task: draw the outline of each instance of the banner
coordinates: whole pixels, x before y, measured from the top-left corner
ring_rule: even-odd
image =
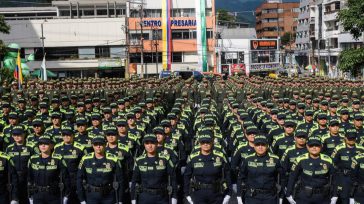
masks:
[[[208,70],[207,57],[207,53],[206,32],[206,13],[205,15],[206,4],[205,0],[197,0],[195,1],[196,5],[196,17],[197,37],[197,47],[198,59],[199,71],[207,72]]]
[[[162,62],[163,70],[171,70],[171,44],[171,23],[170,19],[171,9],[171,0],[162,0],[162,39],[163,43],[162,50]]]
[[[41,79],[45,81],[47,81],[47,75],[46,64],[45,57],[44,55],[43,60],[41,66]]]
[[[21,88],[21,86],[23,82],[22,68],[21,63],[22,65],[20,55],[20,50],[18,50],[17,58],[16,63],[16,68],[14,70],[14,78],[18,80],[18,85],[20,90]]]

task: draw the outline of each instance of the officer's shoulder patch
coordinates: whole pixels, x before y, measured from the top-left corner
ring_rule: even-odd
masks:
[[[10,156],[3,152],[0,152],[0,158],[3,158],[9,160],[10,158]]]
[[[362,150],[364,150],[364,146],[358,144],[357,146],[356,144],[356,148]],[[360,155],[360,154],[359,153],[359,155]]]
[[[268,153],[268,154],[270,157],[275,158],[279,160],[279,157],[276,155],[272,153]]]
[[[288,152],[294,150],[296,146],[294,145],[292,145],[288,147],[285,152]]]
[[[253,153],[248,155],[244,158],[247,159],[255,156],[255,153]]]
[[[63,145],[64,143],[62,141],[61,143],[57,143],[54,147],[55,148],[57,148]]]
[[[337,151],[346,147],[346,144],[344,143],[342,143],[340,144],[335,147],[336,151]]]
[[[92,152],[93,153],[89,153],[84,156],[83,156],[82,160],[91,159],[94,157],[94,153]]]
[[[298,164],[300,161],[301,161],[309,158],[309,154],[308,153],[304,153],[306,154],[303,154],[297,157],[296,160]]]
[[[197,151],[193,153],[191,153],[190,158],[191,160],[199,155],[200,153],[201,152]]]
[[[115,162],[117,162],[118,159],[117,158],[114,154],[106,153],[106,158]]]
[[[52,157],[52,158],[60,160],[62,159],[62,156],[57,154],[54,154]]]
[[[357,155],[353,158],[356,160],[358,160],[364,158],[364,153],[362,153]]]
[[[142,160],[143,159],[147,157],[145,156],[147,155],[144,154],[140,155],[140,156],[136,158],[136,161]]]
[[[332,163],[332,158],[327,155],[323,154],[320,154],[320,157],[321,159],[330,163]]]
[[[8,145],[7,149],[14,147],[15,144],[13,142],[12,144]]]
[[[74,147],[81,150],[82,151],[86,148],[81,144],[77,142],[74,142]]]

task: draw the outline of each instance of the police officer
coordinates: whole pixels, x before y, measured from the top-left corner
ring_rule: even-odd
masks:
[[[38,143],[40,154],[33,155],[30,159],[28,165],[28,180],[29,200],[30,204],[57,204],[61,203],[63,198],[63,203],[67,203],[68,198],[66,197],[68,194],[69,179],[67,171],[67,166],[64,160],[60,156],[56,155],[52,155],[54,145],[54,141],[50,135],[44,135],[39,138]]]
[[[205,204],[210,203],[219,204],[221,203],[226,204],[229,202],[231,193],[230,169],[225,157],[220,151],[213,151],[213,139],[211,135],[205,134],[199,136],[200,151],[197,151],[191,154],[188,160],[184,177],[184,193],[188,202],[191,204],[195,203],[198,204]]]
[[[262,135],[257,135],[254,139],[254,147],[255,153],[251,154],[242,160],[240,168],[237,187],[238,197],[238,203],[242,204],[244,197],[245,202],[249,204],[264,203],[278,203],[278,195],[282,198],[283,196],[279,183],[284,183],[285,178],[283,174],[283,170],[279,160],[278,156],[275,155],[268,152],[268,141],[266,137]]]
[[[351,175],[354,182],[352,188],[350,196],[350,204],[357,203],[364,203],[364,155],[363,153],[355,156],[352,160],[351,169],[352,169],[352,173]]]
[[[282,166],[284,170],[286,176],[288,177],[293,164],[297,157],[298,157],[306,153],[307,153],[307,149],[306,144],[308,138],[308,134],[305,129],[297,129],[295,135],[295,144],[289,147],[284,153],[281,159]],[[282,184],[282,186],[286,187],[286,184]]]
[[[105,152],[106,141],[104,137],[99,135],[92,138],[92,145],[94,152],[88,154],[83,157],[79,165],[79,169],[77,175],[77,191],[78,197],[82,204],[91,203],[100,203],[104,204],[115,203],[121,204],[123,199],[124,186],[123,184],[124,180],[121,165],[117,157],[111,154]]]
[[[330,194],[331,178],[334,173],[334,168],[332,160],[329,156],[321,153],[322,148],[322,144],[321,139],[317,136],[310,136],[307,143],[308,153],[302,155],[297,158],[292,166],[287,186],[286,196],[288,201],[292,204],[315,204],[319,203],[326,204],[330,203]],[[335,196],[331,198],[333,204],[337,202],[337,197]],[[334,191],[331,195],[337,195]]]
[[[356,140],[357,134],[354,129],[350,129],[346,131],[345,138],[345,142],[340,144],[336,146],[331,156],[334,164],[336,168],[336,174],[334,178],[335,186],[337,189],[338,197],[342,204],[349,204],[350,193],[353,182],[351,174],[351,168],[352,158],[364,152],[364,147],[356,144]]]
[[[177,189],[175,173],[175,169],[172,163],[168,158],[157,152],[157,144],[158,142],[156,136],[152,134],[148,134],[144,136],[143,141],[145,153],[136,159],[133,173],[131,189],[131,193],[132,203],[145,204],[165,204],[169,203],[176,204],[177,202]]]
[[[0,152],[0,203],[9,203],[9,200],[11,200],[10,204],[18,204],[18,179],[16,171],[14,164],[9,155],[1,151]]]
[[[71,127],[69,127],[63,126],[61,132],[63,138],[63,142],[56,144],[54,150],[53,155],[56,155],[62,157],[66,164],[70,179],[70,193],[68,197],[69,204],[70,203],[79,203],[76,193],[76,181],[77,177],[78,165],[82,157],[87,153],[84,146],[79,143],[74,141],[74,133]]]
[[[344,138],[339,132],[339,127],[340,123],[339,121],[334,119],[335,120],[330,121],[329,124],[329,133],[326,134],[321,137],[323,145],[323,147],[322,152],[326,154],[327,155],[331,155],[337,145],[341,144],[343,142]]]
[[[18,182],[19,199],[20,203],[28,203],[27,187],[27,183],[28,161],[30,158],[35,152],[34,149],[36,148],[31,144],[26,144],[25,141],[25,134],[22,126],[15,126],[12,132],[12,138],[13,136],[14,143],[8,146],[6,150],[6,153],[10,156],[11,160],[14,164],[18,177]]]

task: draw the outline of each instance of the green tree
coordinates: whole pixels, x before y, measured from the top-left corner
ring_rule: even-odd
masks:
[[[0,15],[0,33],[2,33],[9,34],[10,28],[10,27],[5,21],[4,16]],[[5,53],[6,49],[5,45],[4,45],[2,40],[0,38],[0,56],[2,59],[1,55],[2,57],[4,53]]]
[[[10,28],[10,27],[5,21],[4,16],[0,15],[0,33],[2,33],[9,34]],[[7,70],[1,67],[0,68],[0,77],[1,85],[4,80],[12,79],[12,77],[11,73]],[[2,40],[0,38],[0,60],[2,60],[5,53],[7,49]]]
[[[364,18],[362,17],[364,12],[364,0],[348,0],[347,4],[347,8],[340,10],[338,17],[345,31],[350,32],[353,36],[357,41],[364,31]],[[364,48],[357,49],[353,48],[351,49],[345,50],[340,54],[339,59],[340,60],[339,67],[342,71],[351,72],[356,77],[360,70],[364,68]]]
[[[217,17],[218,16],[217,20],[218,20],[219,25],[225,25],[229,27],[233,27],[235,25],[236,21],[236,20],[235,16],[231,15],[227,10],[223,9],[220,9],[216,12],[218,13]]]
[[[281,38],[281,45],[284,46],[288,46],[292,44],[294,41],[295,43],[295,36],[297,36],[293,33],[289,32],[285,32],[283,36]]]

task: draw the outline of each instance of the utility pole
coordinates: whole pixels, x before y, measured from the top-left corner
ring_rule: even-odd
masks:
[[[44,60],[45,57],[45,52],[44,39],[45,41],[44,33],[43,24],[48,21],[45,21],[41,23],[41,38],[40,38],[42,42],[42,54]],[[41,79],[45,79],[44,72],[41,67],[40,72]]]
[[[159,62],[158,55],[158,50],[159,42],[158,44],[159,37],[158,32],[158,28],[156,28],[158,27],[154,28],[153,33],[154,39],[154,43],[153,43],[155,47],[156,63],[156,72],[158,76],[159,74],[158,66]]]
[[[125,27],[123,28],[123,27],[121,28],[125,31],[126,39],[126,48],[125,53],[126,51],[126,57],[125,68],[124,75],[125,79],[129,79],[130,77],[129,69],[130,57],[129,53],[130,51],[130,44],[129,27],[130,9],[130,3],[128,0],[126,3],[126,12]],[[116,16],[116,11],[115,14]]]
[[[144,78],[144,46],[143,29],[143,22],[144,10],[143,10],[144,8],[143,1],[141,5],[139,5],[140,7],[140,19],[141,35],[141,41],[140,39],[141,47],[141,78]]]

